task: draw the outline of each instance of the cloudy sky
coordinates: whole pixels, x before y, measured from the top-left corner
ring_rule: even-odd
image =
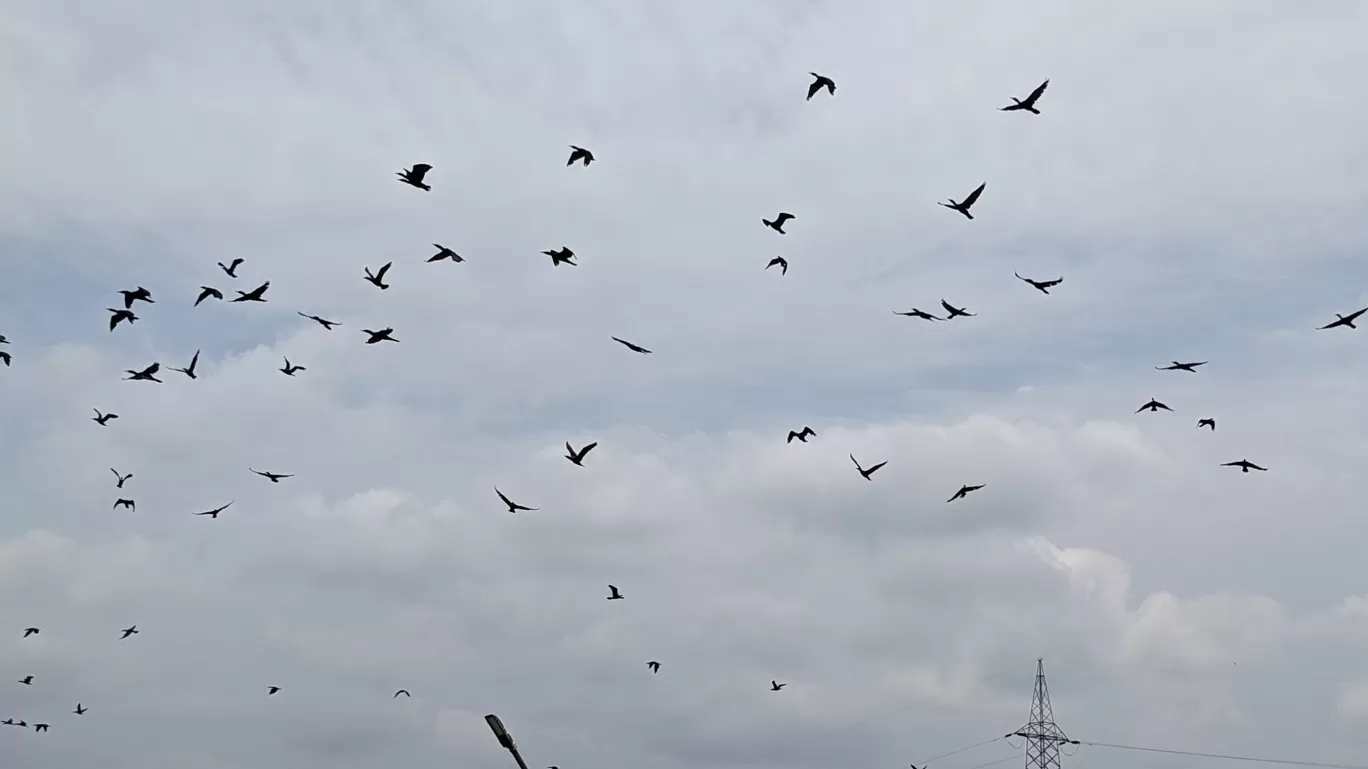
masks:
[[[0,680],[0,716],[52,724],[49,734],[0,727],[4,769],[346,769],[381,766],[510,768],[481,717],[500,713],[534,769],[907,767],[958,769],[1023,761],[1005,739],[939,759],[1025,723],[1036,657],[1044,657],[1060,727],[1085,742],[1338,763],[1368,763],[1368,576],[1364,488],[1368,331],[1313,329],[1368,304],[1368,109],[1362,108],[1368,7],[1346,2],[928,2],[777,0],[732,3],[301,0],[10,0],[0,7],[0,328],[14,361],[0,375]],[[1215,760],[1083,745],[1065,766],[1198,768]],[[267,304],[192,303],[201,285],[244,291],[268,279]],[[111,334],[106,309],[139,284],[157,300]],[[891,314],[945,298],[978,315],[938,324]],[[1049,77],[1039,116],[994,111]],[[988,183],[971,221],[934,204]],[[431,193],[395,183],[397,169],[429,162]],[[811,70],[833,77],[838,91],[804,101]],[[565,444],[600,443],[581,469],[561,458]],[[453,246],[467,262],[426,264],[434,242]],[[400,344],[366,346],[360,329],[388,326]],[[378,291],[361,274],[391,260],[390,290]],[[570,143],[594,150],[593,166],[565,168]],[[119,380],[159,360],[165,384]],[[1195,374],[1154,370],[1172,359],[1212,361]],[[554,268],[540,251],[565,245],[581,263]],[[797,215],[782,237],[760,223],[782,209]],[[1012,276],[1066,279],[1047,297]],[[1247,457],[1271,470],[1247,475],[1219,464]],[[509,515],[492,486],[538,511]],[[862,481],[846,455],[886,468]],[[198,379],[170,372],[200,350]],[[806,446],[783,438],[806,424],[819,434]],[[1174,412],[1133,414],[1151,396]],[[295,474],[271,485],[247,467]],[[217,521],[189,514],[235,502]],[[948,506],[961,483],[987,487]],[[234,281],[214,264],[245,258]],[[341,321],[330,333],[296,312]],[[611,335],[654,349],[636,356]],[[91,409],[120,414],[102,429]],[[282,357],[308,369],[285,378]]]

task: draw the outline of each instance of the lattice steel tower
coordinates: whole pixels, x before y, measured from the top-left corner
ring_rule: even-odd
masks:
[[[1025,726],[1005,736],[1018,736],[1025,739],[1026,769],[1060,769],[1060,744],[1079,744],[1074,740],[1069,739],[1055,723],[1043,666],[1043,658],[1038,658],[1029,721]]]

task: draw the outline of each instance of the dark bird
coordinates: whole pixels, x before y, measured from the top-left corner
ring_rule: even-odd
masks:
[[[1247,473],[1251,470],[1267,471],[1267,468],[1259,466],[1250,462],[1246,459],[1235,462],[1223,463],[1222,466],[1226,466],[1239,467],[1243,473]]]
[[[297,311],[297,314],[304,318],[312,320],[330,331],[335,326],[342,325],[338,322],[335,322],[324,319],[318,316],[306,314]]]
[[[776,681],[772,680],[771,685],[771,691],[779,691],[788,684],[781,684]]]
[[[577,160],[582,161],[583,166],[587,166],[595,159],[592,152],[584,148],[573,145],[569,145],[572,150],[566,165],[568,167],[574,164]]]
[[[910,311],[902,312],[894,311],[895,315],[920,318],[932,321],[946,320],[943,319],[916,308],[912,308]]]
[[[135,512],[136,508],[135,501],[131,499],[118,498],[111,509],[116,509],[121,506]]]
[[[429,192],[432,187],[424,182],[425,175],[432,169],[431,165],[423,163],[415,164],[412,168],[396,173],[400,181]]]
[[[1161,409],[1171,411],[1173,410],[1166,405],[1154,399],[1152,399],[1135,411],[1137,414],[1148,409],[1150,412],[1156,412]]]
[[[573,251],[567,247],[563,246],[558,250],[545,250],[540,252],[551,257],[554,266],[558,266],[561,262],[574,266],[578,265],[572,260],[575,256]]]
[[[1029,284],[1043,293],[1049,295],[1048,289],[1057,285],[1063,282],[1063,277],[1053,280],[1039,281],[1024,277],[1014,272],[1014,275],[1019,279]]]
[[[610,591],[610,594],[607,598],[607,600],[621,600],[625,598],[616,586],[609,584],[608,587]]]
[[[363,329],[363,333],[368,334],[369,338],[366,343],[369,344],[375,344],[383,341],[398,342],[399,340],[392,338],[393,329],[388,327],[378,331]]]
[[[123,378],[126,380],[133,380],[162,382],[162,380],[157,379],[155,375],[160,371],[160,365],[158,362],[154,362],[141,371],[125,370],[130,376]]]
[[[138,319],[137,315],[126,309],[107,308],[112,314],[110,320],[109,327],[111,332],[115,329],[120,322],[127,321],[130,325]]]
[[[47,732],[49,729],[49,725],[44,723],[35,723],[34,728],[35,732]]]
[[[4,335],[0,335],[0,344],[7,344],[10,342],[9,341]]]
[[[109,420],[120,418],[116,413],[102,413],[97,409],[93,409],[96,415],[96,416],[91,419],[96,422],[101,426],[105,426]]]
[[[1184,363],[1174,360],[1170,366],[1160,367],[1154,367],[1158,370],[1180,370],[1195,373],[1196,367],[1207,364],[1207,361]]]
[[[113,468],[110,468],[112,472],[116,475],[117,482],[115,487],[121,489],[127,480],[133,477],[132,473],[125,475],[121,475],[118,471]]]
[[[364,279],[371,283],[382,290],[387,290],[390,286],[383,282],[384,277],[392,265],[392,262],[388,262],[372,275],[370,268],[366,266]]]
[[[13,726],[17,725],[15,721],[11,718],[8,718],[3,721],[0,721],[0,725],[6,725]]]
[[[121,634],[120,640],[126,639],[133,635],[138,634],[139,632],[136,625],[133,625],[128,628],[121,630]]]
[[[982,193],[986,186],[986,182],[981,184],[962,202],[956,202],[953,198],[949,198],[949,203],[937,203],[940,205],[958,211],[967,218],[972,220],[974,218],[970,212],[970,208],[974,205]]]
[[[281,479],[293,477],[293,474],[283,474],[261,471],[257,471],[249,467],[250,471],[269,480],[273,483],[279,483]]]
[[[211,297],[218,300],[222,300],[224,298],[222,293],[218,290],[212,287],[206,286],[201,286],[201,290],[193,306],[197,306],[206,299]]]
[[[222,262],[218,262],[218,266],[231,278],[237,279],[236,271],[237,267],[245,261],[243,258],[234,258],[229,265],[226,265]]]
[[[662,664],[657,661],[649,661],[647,664],[648,668],[652,671],[653,674],[658,673],[658,672]]]
[[[836,88],[834,81],[827,77],[813,72],[809,73],[815,78],[814,82],[810,84],[806,100],[810,101],[813,96],[823,88],[827,89],[829,95],[833,95]]]
[[[881,462],[867,469],[863,468],[858,461],[851,454],[850,456],[860,474],[867,480],[871,480],[871,475],[880,468],[887,464],[887,461]]]
[[[622,345],[635,352],[643,354],[650,354],[653,352],[650,350],[614,336],[612,339]]]
[[[268,686],[268,696],[273,695],[280,691],[282,687],[274,686]]]
[[[279,370],[286,375],[293,377],[298,372],[307,370],[307,368],[302,366],[293,365],[289,362],[288,358],[284,358],[285,365]]]
[[[32,685],[33,679],[34,678],[32,675],[28,675],[23,678],[18,680],[18,683],[25,685]]]
[[[783,228],[787,221],[796,218],[794,215],[784,212],[780,212],[773,221],[762,218],[762,222],[767,226],[782,234],[786,234]]]
[[[1010,97],[1014,103],[999,109],[1001,111],[1015,111],[1022,110],[1039,115],[1039,111],[1035,108],[1035,104],[1044,92],[1049,84],[1048,79],[1041,84],[1025,99],[1021,100],[1014,97]]]
[[[392,698],[397,698],[401,694],[407,697],[411,698],[411,694],[405,689],[400,689],[395,692]]]
[[[22,637],[26,638],[32,635],[38,634],[41,632],[39,628],[34,627],[30,627],[24,629]]]
[[[955,308],[943,299],[941,301],[942,306],[948,313],[946,320],[952,319],[955,317],[976,317],[976,313],[968,313],[962,308]]]
[[[985,484],[978,485],[963,485],[951,498],[947,500],[947,503],[955,501],[966,497],[971,492],[984,488]]]
[[[134,290],[123,290],[118,292],[123,296],[124,300],[125,309],[130,309],[134,301],[143,301],[149,303],[155,303],[151,296],[150,291],[143,287],[139,286]]]
[[[261,285],[249,292],[237,291],[239,296],[231,301],[232,303],[245,302],[265,302],[264,294],[270,285],[270,281],[266,281]]]
[[[200,353],[200,350],[197,350],[189,364],[186,368],[174,368],[170,369],[184,374],[191,379],[197,379],[196,369]]]
[[[213,519],[217,519],[218,515],[232,505],[233,501],[230,502],[220,507],[207,511],[195,513],[192,515],[199,516],[209,516]]]
[[[1211,430],[1215,432],[1216,426],[1214,418],[1203,418],[1198,420],[1197,424],[1197,428],[1207,427]]]
[[[1346,316],[1336,313],[1337,320],[1326,325],[1318,328],[1319,331],[1341,326],[1346,326],[1350,328],[1357,328],[1354,323],[1357,318],[1367,312],[1368,308],[1364,308]]]
[[[776,265],[781,267],[781,275],[786,275],[788,264],[787,260],[781,256],[777,256],[770,260],[765,269],[768,269]]]
[[[83,706],[79,701],[73,713],[77,715],[82,715],[88,711],[88,708],[83,707]]]
[[[12,361],[12,357],[10,353],[4,351],[0,351],[0,359],[7,367],[11,365]]]
[[[540,509],[521,505],[513,502],[495,486],[494,489],[499,498],[507,505],[510,513],[515,513],[520,510],[525,511],[536,511]]]
[[[808,426],[804,426],[801,431],[789,431],[787,437],[786,443],[790,443],[796,439],[805,444],[809,436],[815,436],[818,434]]]
[[[457,264],[466,260],[453,250],[440,244],[433,243],[433,246],[439,249],[438,253],[426,260],[428,263],[440,261],[444,259],[448,259]]]
[[[572,448],[569,442],[565,442],[567,453],[565,456],[570,462],[578,466],[583,466],[582,464],[585,457],[590,451],[598,445],[598,442],[589,443],[577,452],[576,450]]]

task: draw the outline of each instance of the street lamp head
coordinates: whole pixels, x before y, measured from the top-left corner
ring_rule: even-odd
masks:
[[[516,749],[511,736],[507,731],[498,716],[494,714],[487,714],[485,719],[502,747],[511,751]]]

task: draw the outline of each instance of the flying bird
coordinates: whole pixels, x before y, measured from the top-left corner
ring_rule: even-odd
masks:
[[[185,368],[174,368],[170,369],[184,374],[191,379],[197,379],[196,369],[200,353],[200,350],[197,350],[188,366]]]
[[[557,266],[561,263],[565,263],[574,266],[578,265],[572,260],[575,256],[573,251],[567,247],[563,246],[557,250],[545,250],[540,252],[551,257],[553,266]]]
[[[280,691],[282,687],[274,686],[268,686],[268,696],[273,695]]]
[[[1183,363],[1175,360],[1171,362],[1171,365],[1163,367],[1155,367],[1156,370],[1180,370],[1195,373],[1196,368],[1207,363],[1206,361]]]
[[[195,513],[192,515],[199,516],[209,516],[213,519],[217,519],[218,515],[232,505],[233,501],[230,502],[220,507],[207,511]]]
[[[1352,328],[1357,328],[1354,323],[1355,320],[1366,312],[1368,312],[1368,308],[1364,308],[1346,316],[1336,313],[1337,320],[1318,328],[1318,330],[1324,330],[1336,327],[1345,326]]]
[[[536,511],[540,509],[521,505],[513,502],[502,492],[495,485],[494,489],[499,498],[507,505],[510,513],[515,513],[520,510],[525,511]]]
[[[829,95],[834,95],[836,85],[832,79],[814,72],[809,73],[816,79],[810,85],[808,91],[806,100],[810,101],[812,97],[822,89],[826,88]]]
[[[28,675],[21,679],[18,679],[18,683],[25,685],[32,685],[33,679],[34,678],[32,675]]]
[[[941,301],[942,306],[948,313],[946,320],[949,320],[955,317],[976,317],[977,313],[969,313],[963,308],[955,308],[943,299]]]
[[[1014,272],[1014,275],[1019,279],[1029,284],[1043,293],[1049,295],[1048,289],[1058,285],[1063,282],[1063,277],[1053,280],[1039,281],[1024,277]]]
[[[783,228],[787,221],[796,218],[793,214],[782,212],[777,215],[773,221],[762,218],[762,223],[781,234],[786,234]]]
[[[32,635],[38,634],[41,632],[39,628],[35,627],[30,627],[24,629],[22,637],[26,638]]]
[[[788,433],[786,443],[790,443],[796,439],[805,444],[809,436],[815,436],[818,434],[808,426],[804,426],[801,431],[796,431],[790,430]]]
[[[281,479],[293,477],[293,474],[283,474],[271,472],[257,471],[249,467],[249,470],[253,473],[266,478],[273,483],[279,483]]]
[[[138,634],[139,632],[136,625],[133,625],[128,628],[121,630],[122,636],[121,634],[120,640],[126,639],[133,635]]]
[[[34,728],[35,732],[47,732],[50,725],[45,723],[35,723]]]
[[[117,481],[116,488],[122,489],[125,482],[133,476],[132,472],[126,475],[121,475],[118,471],[113,468],[109,468],[116,476]]]
[[[768,269],[776,265],[781,267],[781,275],[786,275],[788,264],[787,260],[781,256],[777,256],[770,260],[765,269]]]
[[[218,300],[224,299],[222,292],[212,287],[206,286],[200,286],[201,290],[193,306],[197,306],[206,299],[211,297]]]
[[[218,266],[231,278],[237,279],[236,270],[246,259],[241,258],[234,258],[229,265],[226,265],[222,262],[218,262]]]
[[[363,333],[368,334],[369,338],[365,344],[375,344],[384,341],[396,342],[400,341],[392,337],[393,329],[388,327],[378,331],[363,329]]]
[[[448,259],[457,264],[466,260],[453,250],[440,244],[433,243],[433,246],[439,249],[438,253],[426,260],[428,263],[440,261],[444,259]]]
[[[998,109],[1001,111],[1015,111],[1022,110],[1027,111],[1033,114],[1040,114],[1035,105],[1048,86],[1049,82],[1048,79],[1041,84],[1025,99],[1021,100],[1014,97],[1010,97],[1014,103]]]
[[[643,354],[651,354],[652,351],[643,347],[614,336],[612,339],[622,345],[635,352]]]
[[[590,443],[581,448],[578,452],[572,448],[568,441],[565,445],[567,453],[564,457],[577,466],[583,466],[583,461],[586,455],[599,444],[596,442]]]
[[[82,715],[88,711],[88,708],[83,707],[83,705],[78,702],[76,709],[72,712],[77,715]]]
[[[0,334],[0,344],[7,344],[10,342],[9,341],[4,335]]]
[[[0,721],[0,725],[8,725],[13,726],[17,725],[15,721],[11,718],[8,718],[3,721]]]
[[[397,698],[401,694],[407,697],[411,698],[411,694],[405,689],[400,689],[395,692],[392,698]]]
[[[10,353],[4,351],[0,351],[0,359],[7,367],[11,365],[12,361],[12,357]]]
[[[424,163],[419,163],[401,172],[397,172],[400,181],[429,192],[432,187],[424,182],[425,175],[432,169],[431,165]]]
[[[1211,431],[1215,431],[1216,427],[1214,418],[1203,418],[1198,420],[1197,424],[1197,428],[1208,427]]]
[[[662,664],[657,661],[649,661],[647,664],[648,668],[652,671],[653,674],[657,674]]]
[[[123,507],[132,511],[136,512],[136,505],[134,499],[118,498],[112,507],[112,509],[116,509],[122,506]]]
[[[894,311],[895,315],[920,318],[931,321],[935,321],[946,320],[943,319],[916,308],[912,308],[910,311],[902,312]]]
[[[871,480],[871,475],[880,468],[887,464],[887,461],[881,462],[867,469],[863,468],[851,453],[850,457],[855,464],[859,472],[867,481]]]
[[[149,303],[156,303],[151,297],[150,291],[143,287],[139,286],[134,290],[122,290],[118,292],[123,296],[125,309],[131,309],[132,305],[134,301],[143,301]]]
[[[1251,470],[1267,471],[1267,468],[1259,466],[1250,462],[1246,459],[1235,462],[1223,463],[1222,466],[1226,466],[1239,467],[1243,473],[1247,473]]]
[[[307,370],[307,368],[302,366],[293,365],[289,362],[288,358],[284,358],[285,365],[279,370],[286,375],[293,377],[298,372]]]
[[[592,152],[584,148],[573,145],[569,145],[572,150],[566,165],[568,167],[572,165],[577,161],[582,161],[582,165],[587,167],[595,159]]]
[[[982,193],[986,186],[986,182],[980,184],[963,202],[956,202],[953,198],[949,198],[949,203],[937,203],[940,205],[958,211],[967,218],[972,220],[974,218],[969,209],[974,205]]]
[[[111,332],[115,329],[120,322],[126,321],[130,324],[139,319],[137,315],[126,309],[107,308],[112,314],[110,320],[109,327]]]
[[[157,379],[155,375],[160,371],[160,365],[158,362],[154,362],[141,371],[125,370],[130,376],[123,378],[127,380],[162,382],[162,380]]]
[[[1161,409],[1169,411],[1173,410],[1166,405],[1152,398],[1150,401],[1143,405],[1133,413],[1139,413],[1146,410],[1156,413]]]
[[[605,600],[621,600],[625,598],[616,586],[609,584],[608,587],[610,591],[610,595]]]
[[[978,485],[962,485],[960,489],[949,499],[948,498],[947,503],[965,498],[971,492],[984,488],[985,484]]]
[[[270,281],[266,281],[261,285],[249,292],[237,291],[239,296],[231,301],[231,303],[248,302],[265,302],[264,294],[270,285]]]
[[[366,266],[364,279],[382,290],[387,290],[390,286],[383,282],[384,277],[392,265],[392,262],[388,262],[372,275],[370,268]]]
[[[772,680],[771,685],[771,691],[779,691],[788,684],[785,683],[781,684],[776,681]]]
[[[97,409],[93,409],[96,415],[96,416],[91,419],[96,422],[101,426],[105,426],[109,420],[120,418],[119,415],[115,413],[108,413],[106,414],[101,412]]]
[[[338,322],[330,321],[315,315],[311,315],[300,312],[297,311],[297,314],[304,318],[312,320],[330,331],[335,326],[342,325]]]

